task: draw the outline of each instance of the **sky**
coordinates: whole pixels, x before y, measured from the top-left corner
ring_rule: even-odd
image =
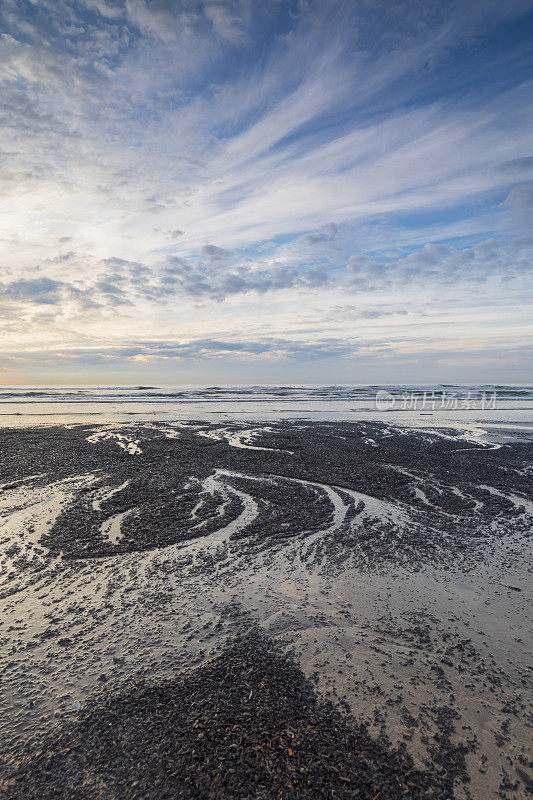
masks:
[[[246,383],[527,383],[532,379],[533,42],[533,0],[350,0],[3,0],[0,10],[0,380],[1,384]]]

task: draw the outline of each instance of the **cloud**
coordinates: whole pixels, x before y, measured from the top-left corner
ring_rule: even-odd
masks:
[[[512,159],[499,165],[500,169],[507,171],[515,172],[522,176],[526,173],[533,171],[533,156],[524,156],[524,157]]]
[[[306,245],[313,246],[333,242],[337,239],[339,232],[338,226],[333,223],[330,223],[325,230],[307,234],[302,238]]]
[[[533,186],[529,185],[521,185],[512,189],[509,193],[504,203],[508,207],[519,209],[531,208],[533,205]]]
[[[260,295],[270,292],[308,287],[316,287],[326,284],[330,277],[326,269],[311,268],[300,271],[275,264],[265,267],[242,263],[236,258],[237,265],[220,270],[219,260],[226,260],[227,256],[213,255],[211,249],[209,253],[214,264],[188,261],[182,259],[170,257],[159,278],[155,278],[154,287],[160,287],[160,292],[171,292],[177,295],[187,296],[199,300],[206,299],[220,301],[232,296],[256,293]]]
[[[235,255],[235,254],[228,250],[212,245],[204,245],[201,249],[201,255],[205,256],[211,260],[217,261],[220,260],[226,260],[230,258]]]
[[[12,282],[0,290],[0,297],[11,300],[45,304],[57,304],[61,301],[65,284],[46,277],[29,280],[22,279]]]
[[[213,0],[209,2],[185,3],[181,0],[153,0],[149,3],[145,0],[126,0],[126,8],[129,22],[144,34],[166,42],[176,39],[180,40],[194,35],[208,38],[210,29],[215,36],[235,46],[243,43],[246,39],[244,23],[248,16],[246,3]]]
[[[215,326],[277,327],[278,342],[288,342],[299,323],[327,350],[333,307],[355,308],[339,314],[346,328],[386,324],[397,297],[454,291],[469,298],[477,286],[479,305],[515,300],[517,281],[525,288],[531,261],[529,224],[532,120],[524,16],[531,5],[525,0],[431,3],[280,1],[253,4],[246,0],[41,0],[30,7],[15,0],[5,0],[0,10],[0,99],[0,179],[5,206],[0,218],[2,330],[11,348],[16,315],[25,322],[15,333],[28,347],[45,329],[48,343],[94,341],[100,323],[116,341],[131,341],[138,326],[151,339],[164,324],[167,337],[196,336],[203,325],[217,342]],[[397,312],[390,327],[406,316]],[[324,312],[313,317],[313,303]]]
[[[420,250],[410,253],[403,258],[386,261],[377,261],[364,256],[353,256],[348,263],[347,270],[349,274],[348,286],[369,290],[387,287],[400,287],[419,282],[439,284],[445,283],[457,285],[470,282],[479,284],[494,276],[509,280],[530,274],[532,270],[531,253],[528,247],[523,249],[512,246],[505,245],[495,240],[488,240],[476,246],[462,249],[444,245],[427,244]]]
[[[338,305],[331,308],[331,316],[336,319],[340,318],[353,320],[386,319],[390,319],[399,315],[405,316],[409,313],[408,309],[401,307],[396,307],[388,305],[378,304],[377,306],[371,307],[364,307],[353,305]]]
[[[488,240],[472,247],[459,248],[441,244],[429,244],[402,257],[380,260],[363,255],[351,257],[344,267],[323,258],[316,264],[295,261],[290,265],[269,260],[253,259],[235,251],[229,252],[213,245],[205,246],[196,257],[187,259],[170,255],[152,267],[142,263],[114,257],[101,260],[85,259],[71,250],[33,269],[33,277],[5,280],[0,285],[0,298],[4,307],[17,308],[22,315],[27,304],[56,306],[54,319],[72,319],[77,325],[101,312],[109,319],[133,313],[158,314],[157,308],[170,311],[187,306],[191,309],[275,295],[278,303],[309,303],[311,298],[332,299],[332,312],[353,320],[371,319],[388,315],[391,305],[373,302],[369,309],[334,305],[339,292],[345,297],[373,296],[383,292],[397,292],[410,287],[440,290],[444,287],[475,287],[479,291],[483,285],[492,288],[495,279],[509,286],[532,273],[532,255],[530,246],[511,246],[496,240]],[[62,276],[64,263],[76,276],[75,280],[58,280],[53,271]]]
[[[226,340],[207,338],[200,338],[187,342],[157,341],[129,342],[117,347],[106,347],[77,349],[63,348],[46,351],[37,350],[21,353],[11,353],[8,358],[34,360],[41,363],[58,360],[86,363],[96,363],[100,361],[141,361],[145,362],[159,360],[210,360],[228,357],[243,359],[288,359],[322,360],[334,357],[344,357],[355,354],[357,347],[356,343],[333,339],[326,339],[316,343],[306,343],[279,337],[271,337],[261,341],[253,340]]]

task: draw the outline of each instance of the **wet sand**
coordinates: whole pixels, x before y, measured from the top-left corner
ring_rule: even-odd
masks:
[[[167,687],[195,668],[204,669],[241,633],[257,627],[271,640],[275,659],[289,652],[316,686],[318,702],[328,697],[356,726],[365,721],[371,741],[386,733],[383,754],[401,745],[419,773],[420,796],[523,798],[533,778],[527,747],[531,738],[531,459],[533,447],[526,437],[492,434],[489,440],[451,430],[417,431],[375,423],[312,423],[301,421],[215,425],[199,422],[91,426],[83,425],[0,430],[1,663],[3,784],[5,796],[23,796],[15,786],[27,787],[36,753],[60,734],[48,732],[51,725],[82,740],[82,721],[127,694],[136,679]],[[331,783],[330,797],[400,797],[408,786],[377,778],[358,796],[349,781]],[[110,764],[101,764],[79,797],[94,797],[117,786]],[[198,796],[250,796],[245,779],[216,795],[202,789]],[[48,770],[49,790],[60,790],[61,770]],[[276,797],[281,784],[274,783],[252,797]],[[277,767],[281,783],[289,768],[283,760]],[[48,795],[35,772],[40,798]],[[153,797],[140,789],[130,797]],[[288,660],[287,675],[298,685]]]

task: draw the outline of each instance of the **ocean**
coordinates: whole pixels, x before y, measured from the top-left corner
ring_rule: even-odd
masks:
[[[338,421],[377,420],[420,426],[485,424],[489,426],[511,425],[522,430],[533,430],[533,386],[488,384],[388,385],[318,384],[308,385],[206,385],[190,384],[186,385],[60,386],[0,386],[0,427],[41,424],[87,423],[195,419],[203,419],[212,421],[305,419]]]

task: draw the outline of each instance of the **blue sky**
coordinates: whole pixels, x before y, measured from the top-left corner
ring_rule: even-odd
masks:
[[[0,225],[0,381],[4,383],[197,382],[466,382],[528,382],[531,378],[531,214],[533,202],[532,67],[533,3],[522,0],[442,2],[197,0],[4,0],[0,12],[0,178],[2,185]]]

